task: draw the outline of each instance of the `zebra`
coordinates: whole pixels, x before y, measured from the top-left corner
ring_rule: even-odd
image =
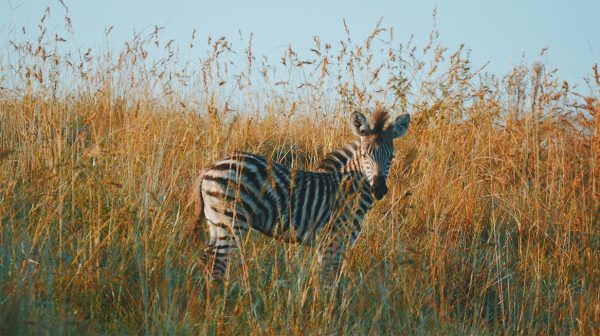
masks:
[[[338,280],[345,248],[354,244],[361,231],[361,222],[375,200],[383,199],[388,190],[386,183],[394,152],[393,139],[400,137],[407,132],[410,121],[410,114],[400,115],[395,121],[386,127],[389,116],[388,110],[378,108],[371,114],[370,121],[360,111],[354,111],[350,118],[350,125],[358,139],[326,155],[320,162],[315,172],[293,169],[256,154],[237,152],[206,167],[195,180],[192,190],[192,200],[195,204],[192,226],[196,239],[202,229],[204,217],[208,224],[210,239],[202,258],[207,265],[212,279],[227,280],[227,264],[251,229],[286,242],[303,244],[316,247],[321,270],[319,276],[326,284]]]

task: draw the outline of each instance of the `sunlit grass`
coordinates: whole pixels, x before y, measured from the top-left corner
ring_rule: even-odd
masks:
[[[600,324],[599,247],[600,84],[597,68],[592,69],[588,88],[572,88],[543,65],[519,66],[504,77],[495,77],[473,67],[463,49],[451,54],[433,40],[425,49],[395,42],[391,32],[378,26],[366,41],[354,42],[349,36],[336,49],[316,38],[310,58],[302,59],[290,48],[279,61],[256,59],[250,47],[236,48],[224,38],[209,40],[210,52],[197,62],[181,63],[176,45],[160,39],[160,31],[131,40],[120,54],[86,51],[68,53],[55,46],[55,36],[12,44],[15,63],[2,65],[0,111],[0,334],[74,333],[275,334],[386,334],[423,333],[480,334],[593,334]],[[413,120],[408,134],[395,143],[397,154],[390,173],[389,194],[369,213],[356,246],[347,253],[343,279],[337,294],[317,286],[314,255],[310,248],[285,244],[257,235],[250,237],[228,283],[210,283],[198,262],[203,247],[192,244],[189,238],[189,188],[201,167],[236,150],[259,153],[294,167],[311,170],[322,155],[351,139],[345,120],[351,110],[372,107],[379,101],[396,113],[411,112]]]

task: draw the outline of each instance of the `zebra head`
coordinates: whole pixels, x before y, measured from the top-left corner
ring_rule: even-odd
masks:
[[[370,121],[360,112],[356,111],[351,114],[351,123],[354,133],[360,137],[360,145],[357,151],[360,169],[366,178],[371,188],[371,191],[376,200],[380,200],[387,193],[388,189],[386,183],[391,162],[394,154],[393,139],[400,137],[406,133],[410,122],[410,114],[405,114],[400,116],[392,123],[385,128],[389,115],[385,109],[377,109],[371,116]]]

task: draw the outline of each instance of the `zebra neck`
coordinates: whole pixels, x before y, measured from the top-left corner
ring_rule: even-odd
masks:
[[[360,165],[358,165],[357,154],[360,142],[356,141],[329,153],[319,162],[317,169],[323,172],[342,174],[348,174],[353,172],[360,173]]]
[[[367,188],[370,191],[368,184],[364,183],[366,180],[360,168],[359,155],[358,156],[359,142],[355,141],[326,155],[320,162],[318,166],[318,170],[330,174],[338,184],[343,181],[341,180],[352,181],[353,189],[355,190]]]

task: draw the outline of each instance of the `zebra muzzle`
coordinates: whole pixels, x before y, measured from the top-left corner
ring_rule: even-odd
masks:
[[[374,182],[371,186],[372,193],[375,198],[375,199],[380,200],[387,194],[388,190],[386,183],[385,177],[381,176],[377,176],[374,180]]]

